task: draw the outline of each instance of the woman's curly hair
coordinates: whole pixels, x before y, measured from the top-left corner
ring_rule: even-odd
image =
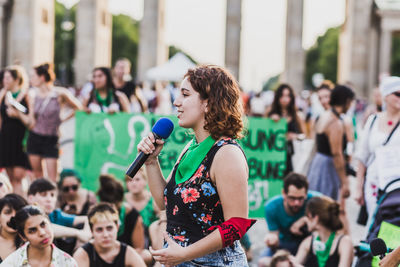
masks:
[[[200,94],[200,99],[208,101],[207,110],[205,114],[205,122],[204,129],[208,131],[213,139],[218,139],[223,136],[230,137],[236,139],[243,137],[242,133],[243,127],[243,120],[242,122],[243,110],[240,95],[240,90],[237,82],[233,75],[223,68],[215,65],[204,65],[188,70],[184,77],[188,79],[194,90]]]

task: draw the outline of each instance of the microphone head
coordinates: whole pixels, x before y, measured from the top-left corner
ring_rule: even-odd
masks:
[[[385,255],[387,251],[387,248],[385,243],[382,239],[378,238],[376,238],[371,241],[370,246],[371,252],[373,256]]]
[[[157,121],[153,127],[152,130],[152,132],[163,139],[167,139],[170,135],[172,132],[174,128],[174,125],[172,121],[168,118],[163,117],[158,120]]]

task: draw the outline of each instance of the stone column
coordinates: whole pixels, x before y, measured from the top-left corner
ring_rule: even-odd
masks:
[[[168,49],[165,44],[164,31],[164,20],[165,0],[144,0],[144,10],[143,17],[140,23],[140,32],[138,54],[138,80],[142,81],[146,79],[145,74],[147,70],[163,63],[168,59]]]
[[[46,62],[52,63],[54,56],[54,1],[42,0],[14,0],[14,4],[12,8],[12,16],[9,25],[9,33],[7,55],[8,55],[7,64],[19,63],[24,66],[28,70],[34,66]]]
[[[112,17],[108,9],[108,0],[80,0],[77,11],[76,18],[76,56],[74,64],[75,74],[75,83],[78,85],[82,85],[90,80],[92,71],[96,67],[104,66],[107,67],[111,67],[111,53],[112,31]]]
[[[226,17],[226,27],[225,50],[225,66],[230,70],[237,80],[239,80],[240,62],[240,54],[241,32],[241,10],[242,0],[227,0]]]
[[[340,35],[339,44],[338,73],[338,83],[352,82],[357,96],[367,96],[372,88],[368,88],[368,76],[370,67],[369,63],[370,59],[371,34],[373,34],[371,27],[371,13],[373,2],[372,0],[361,1],[355,0],[347,0],[346,5],[346,19]]]
[[[391,53],[392,47],[392,31],[385,29],[384,28],[381,32],[380,44],[379,51],[379,58],[380,56],[379,65],[379,74],[390,74]]]
[[[287,18],[286,33],[285,56],[285,68],[282,76],[281,81],[287,83],[291,85],[295,91],[299,92],[304,89],[305,56],[302,46],[303,18],[303,0],[287,0]]]
[[[6,63],[5,61],[6,51],[6,39],[7,41],[5,28],[6,27],[5,20],[5,7],[4,7],[8,2],[8,0],[0,0],[0,67],[4,67]]]

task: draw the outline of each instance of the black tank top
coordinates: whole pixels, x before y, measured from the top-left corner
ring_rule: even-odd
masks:
[[[328,137],[325,133],[317,133],[316,136],[316,142],[317,152],[318,152],[325,155],[332,156],[331,148],[330,145]],[[342,141],[342,147],[343,151],[345,151],[347,144],[347,139],[345,131],[343,134]],[[342,118],[334,112],[333,112],[336,117],[341,121],[344,129],[344,124]],[[316,119],[316,123],[319,119],[319,115]]]
[[[312,238],[312,239],[309,252],[305,262],[304,266],[311,267],[338,267],[339,265],[340,257],[338,251],[339,246],[341,240],[344,235],[341,235],[338,239],[336,247],[333,254],[328,256],[329,257],[325,265],[326,266],[319,266],[318,262],[317,257],[313,252],[313,246],[314,238]]]
[[[90,267],[125,267],[125,262],[126,248],[127,248],[126,244],[120,242],[120,250],[118,254],[114,259],[112,263],[108,263],[103,260],[97,253],[92,243],[89,242],[85,244],[81,247],[87,252],[90,264]]]
[[[199,240],[209,234],[208,229],[212,226],[218,225],[224,222],[223,212],[217,189],[210,177],[210,169],[215,155],[222,146],[230,144],[240,147],[235,140],[228,138],[221,140],[215,144],[211,148],[195,173],[190,179],[180,184],[176,184],[175,179],[175,174],[179,161],[175,166],[170,180],[166,186],[164,191],[167,221],[167,232],[172,236],[174,240],[182,246],[186,246]]]

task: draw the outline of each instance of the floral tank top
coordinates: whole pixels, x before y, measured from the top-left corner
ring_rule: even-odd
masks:
[[[164,199],[166,208],[167,224],[167,231],[177,243],[183,246],[187,246],[201,239],[210,233],[209,228],[220,224],[224,222],[223,212],[217,189],[210,177],[210,168],[215,155],[222,146],[230,144],[240,147],[235,140],[229,138],[221,140],[214,144],[206,156],[193,176],[185,182],[178,184],[175,181],[175,175],[179,162],[175,166],[171,177],[164,190]]]

